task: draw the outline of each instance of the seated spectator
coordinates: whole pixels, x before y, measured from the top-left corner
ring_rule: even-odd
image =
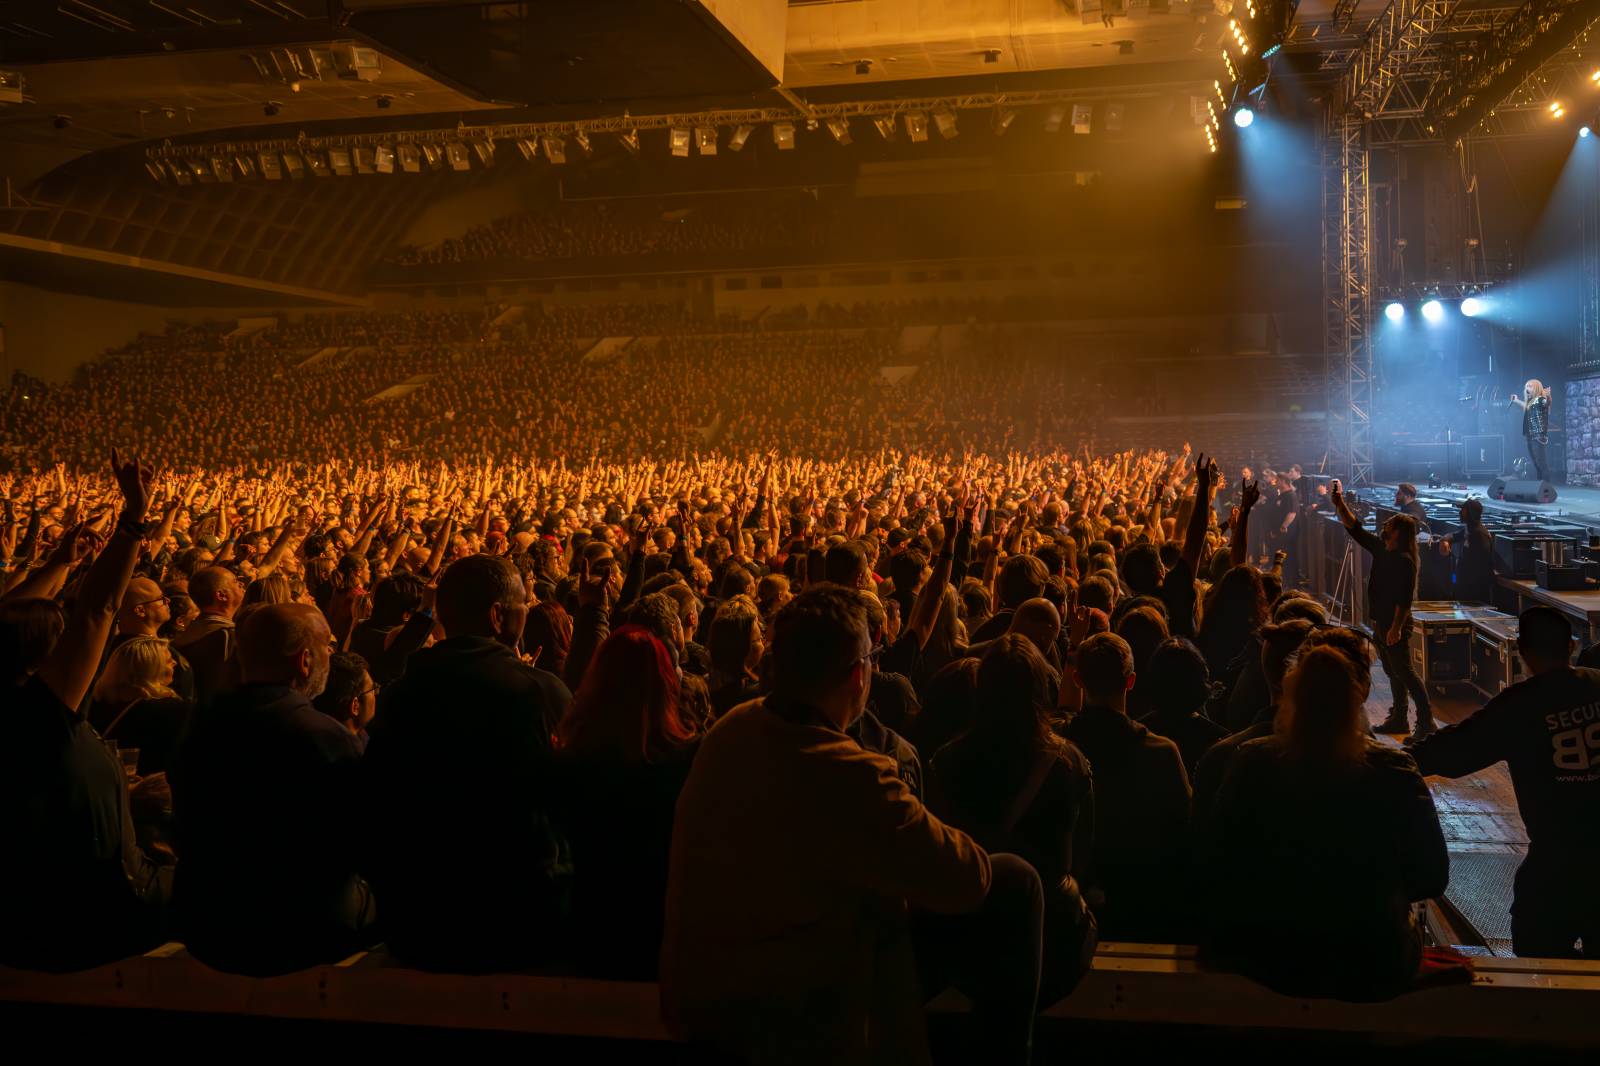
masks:
[[[1364,669],[1330,646],[1306,649],[1287,677],[1277,735],[1245,744],[1234,757],[1208,823],[1203,851],[1204,884],[1211,890],[1203,946],[1211,963],[1235,969],[1286,995],[1371,1000],[1389,998],[1406,989],[1417,975],[1423,942],[1410,904],[1442,894],[1448,878],[1448,856],[1430,794],[1410,755],[1370,740],[1364,705]]]
[[[353,652],[336,652],[331,656],[328,680],[323,692],[312,701],[315,707],[338,723],[355,737],[359,748],[364,751],[368,742],[367,728],[375,714],[377,694],[381,686],[371,677],[365,658]]]
[[[572,641],[573,629],[571,617],[559,603],[542,601],[530,609],[524,632],[523,646],[536,664],[559,677],[563,675]]]
[[[760,693],[758,671],[763,652],[762,634],[759,611],[750,596],[738,595],[719,604],[713,617],[707,645],[712,670],[707,680],[714,714],[718,717],[740,704],[758,697]]]
[[[318,610],[301,604],[275,604],[256,607],[238,635],[242,684],[199,710],[170,775],[180,858],[174,894],[180,935],[196,958],[219,970],[256,975],[278,974],[341,958],[375,940],[371,894],[357,875],[357,824],[339,814],[358,809],[356,785],[360,749],[352,735],[313,706],[328,681],[331,633]]]
[[[0,843],[11,865],[0,885],[0,963],[24,968],[62,971],[92,967],[160,944],[170,877],[137,845],[124,770],[77,709],[85,700],[143,542],[142,523],[149,504],[153,471],[134,462],[122,464],[113,452],[113,471],[124,505],[102,549],[88,569],[67,615],[48,598],[23,594],[0,601],[0,658],[5,674],[4,744],[0,744]],[[62,538],[69,563],[86,559],[90,541],[72,531]]]
[[[1265,626],[1259,631],[1261,668],[1266,697],[1253,714],[1250,725],[1219,740],[1202,755],[1196,766],[1193,778],[1193,810],[1197,823],[1205,817],[1225,776],[1231,758],[1244,743],[1273,735],[1285,677],[1301,647],[1315,631],[1311,623],[1301,619]],[[1370,654],[1363,648],[1360,636],[1352,630],[1337,630],[1338,647],[1354,662],[1370,661]]]
[[[807,589],[777,615],[773,633],[771,697],[732,710],[703,740],[678,806],[670,866],[662,963],[663,1012],[674,1031],[757,1062],[926,1060],[927,1053],[916,962],[971,995],[990,1062],[1027,1062],[1038,993],[1042,902],[1037,873],[1015,856],[988,856],[964,834],[942,825],[910,794],[887,759],[865,752],[842,732],[863,711],[870,688],[871,643],[861,602],[848,590],[824,585]],[[919,954],[914,958],[907,906],[929,914],[919,925]]]
[[[1508,763],[1519,810],[1530,836],[1527,855],[1517,871],[1511,921],[1513,948],[1518,955],[1546,958],[1600,958],[1600,907],[1593,891],[1600,868],[1600,725],[1600,671],[1569,666],[1573,642],[1571,623],[1553,607],[1537,606],[1519,616],[1518,647],[1529,677],[1503,691],[1460,725],[1443,729],[1412,749],[1422,774],[1457,778],[1481,771],[1503,759]]]
[[[634,980],[654,980],[657,971],[674,809],[693,760],[698,738],[678,714],[679,680],[666,646],[642,627],[629,625],[614,631],[600,648],[559,728],[554,797],[556,820],[571,846],[574,873],[569,947],[570,957],[584,975]]]
[[[402,675],[408,657],[423,646],[432,634],[434,622],[433,591],[416,575],[402,571],[379,581],[372,592],[372,611],[369,617],[355,625],[348,647],[363,658],[374,681],[380,685],[390,683]]]
[[[451,564],[438,583],[437,611],[446,639],[409,657],[405,674],[382,692],[366,755],[364,809],[370,831],[370,875],[383,917],[386,943],[399,960],[420,968],[462,972],[484,972],[525,967],[558,956],[571,872],[566,845],[551,823],[551,738],[571,702],[570,692],[556,676],[520,661],[516,652],[527,613],[526,590],[516,568],[504,558],[471,554]],[[452,862],[444,862],[417,841],[451,841]]]
[[[239,679],[234,617],[243,603],[243,589],[231,571],[213,565],[200,571],[189,580],[189,595],[199,610],[199,616],[180,633],[172,638],[173,645],[191,665],[195,676],[195,694],[197,703],[204,704],[234,687]]]
[[[967,832],[986,850],[1015,852],[1038,870],[1045,893],[1044,959],[1040,1004],[1052,1003],[1069,993],[1089,967],[1097,940],[1095,922],[1080,893],[1093,852],[1094,805],[1090,765],[1079,750],[1052,732],[1054,708],[1048,669],[1032,643],[1010,633],[992,642],[979,665],[978,694],[981,711],[971,730],[940,749],[931,769],[930,808],[949,823]]]
[[[188,719],[190,704],[174,691],[173,684],[176,664],[167,641],[155,636],[138,636],[120,643],[112,654],[94,689],[89,719],[103,738],[115,741],[121,748],[138,750],[137,773],[144,776],[168,771],[176,751],[179,737]]]
[[[1091,896],[1103,939],[1183,942],[1190,918],[1185,876],[1189,846],[1190,786],[1178,746],[1126,717],[1126,699],[1136,680],[1130,648],[1120,637],[1107,633],[1090,637],[1077,649],[1075,673],[1086,704],[1066,725],[1065,734],[1089,759],[1095,782],[1095,882]]]
[[[1171,740],[1178,746],[1186,770],[1192,781],[1200,759],[1210,747],[1228,735],[1224,729],[1203,716],[1202,712],[1211,693],[1210,681],[1204,658],[1190,641],[1172,637],[1158,645],[1149,658],[1136,691],[1145,690],[1149,711],[1139,721],[1152,731]]]

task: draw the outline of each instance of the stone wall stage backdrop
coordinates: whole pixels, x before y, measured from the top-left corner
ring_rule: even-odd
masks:
[[[1565,424],[1567,428],[1566,479],[1568,484],[1600,487],[1600,376],[1569,381],[1566,383]]]

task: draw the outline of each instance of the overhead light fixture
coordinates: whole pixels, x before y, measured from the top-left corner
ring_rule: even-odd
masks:
[[[352,157],[356,173],[367,175],[375,173],[375,154],[373,149],[362,147],[355,147],[352,152]]]
[[[151,178],[159,183],[165,183],[168,179],[168,173],[159,163],[148,159],[144,164],[145,169]]]
[[[1431,323],[1436,323],[1442,320],[1444,312],[1442,304],[1436,299],[1429,299],[1421,305],[1421,313],[1425,320]]]
[[[305,151],[303,155],[307,170],[312,177],[321,178],[329,178],[333,175],[328,156],[320,151]]]
[[[618,142],[623,148],[631,154],[637,156],[640,151],[640,142],[637,129],[633,129],[619,135]]]
[[[942,138],[948,140],[955,139],[958,135],[956,115],[952,111],[946,108],[941,108],[933,113],[934,122]]]
[[[1587,125],[1579,128],[1578,135],[1581,138],[1587,138],[1591,136],[1592,131]]]
[[[1560,101],[1553,101],[1549,106],[1549,111],[1552,117],[1558,119],[1564,117],[1565,111],[1564,107]]]
[[[1010,128],[1016,117],[1016,112],[1008,108],[1000,107],[995,110],[993,121],[993,130],[996,135],[1002,135]]]
[[[852,140],[847,119],[841,117],[826,119],[826,126],[830,134],[839,145],[849,145]]]
[[[305,159],[299,152],[283,152],[284,173],[292,180],[302,180],[306,177],[307,169]]]
[[[421,169],[421,160],[418,148],[414,144],[402,143],[396,147],[396,153],[401,170],[407,173],[419,173]]]
[[[586,131],[580,129],[575,132],[574,137],[574,142],[581,153],[586,157],[591,156],[593,151],[591,141]]]
[[[1092,105],[1086,104],[1073,104],[1072,109],[1072,129],[1075,134],[1086,135],[1091,132],[1092,124]]]
[[[1058,133],[1066,117],[1066,109],[1064,105],[1057,104],[1050,107],[1047,111],[1043,127],[1046,133]]]
[[[754,130],[754,126],[746,124],[737,126],[731,135],[728,144],[730,151],[737,152],[742,150]]]
[[[1406,312],[1404,305],[1398,302],[1390,302],[1385,308],[1384,313],[1386,318],[1393,323],[1397,323],[1403,320]]]
[[[793,123],[783,122],[774,124],[772,128],[774,143],[779,150],[792,150],[795,145],[795,128]]]
[[[216,177],[207,162],[197,159],[190,159],[186,161],[193,178],[202,183],[215,183]]]
[[[1211,125],[1208,124],[1203,127],[1210,152],[1215,154],[1218,150],[1218,143],[1215,134]]]
[[[485,139],[472,141],[472,147],[482,166],[486,168],[494,165],[495,155],[495,142],[491,139]]]
[[[893,116],[875,116],[872,120],[873,124],[883,141],[892,141],[896,139],[897,129]]]
[[[445,157],[451,170],[459,172],[470,170],[470,155],[466,146],[460,142],[451,142],[445,146]]]
[[[275,152],[261,152],[258,156],[258,163],[261,176],[268,180],[281,180],[283,176],[282,163],[280,158]]]
[[[374,148],[374,168],[378,173],[391,174],[395,171],[395,162],[396,158],[394,149],[386,145],[379,145]]]
[[[431,170],[438,171],[445,169],[449,164],[446,152],[437,145],[426,144],[419,147],[423,157]]]
[[[236,155],[233,161],[238,170],[240,178],[253,178],[257,176],[257,166],[256,159],[249,155]]]
[[[1105,105],[1103,115],[1104,127],[1106,131],[1111,132],[1121,131],[1123,127],[1125,111],[1125,105],[1121,103],[1110,103]]]
[[[669,148],[671,156],[687,158],[689,154],[691,134],[689,128],[674,127],[669,129]]]
[[[1253,123],[1255,119],[1255,115],[1253,109],[1246,107],[1241,107],[1234,111],[1233,118],[1234,124],[1241,129],[1249,128]]]
[[[1474,318],[1480,315],[1485,308],[1484,302],[1477,297],[1468,296],[1460,303],[1460,311],[1463,316],[1470,318]]]
[[[194,177],[186,165],[174,160],[168,160],[166,164],[174,181],[181,186],[193,185]]]
[[[551,165],[564,165],[566,161],[566,147],[564,138],[552,135],[541,138],[541,145],[546,158]]]
[[[1590,78],[1591,82],[1600,88],[1600,68],[1591,73]]]
[[[696,127],[695,132],[695,143],[700,156],[713,156],[717,154],[718,135],[715,127]]]
[[[231,183],[233,179],[233,165],[230,159],[223,157],[210,157],[209,163],[215,180],[222,183]]]
[[[928,140],[928,126],[927,115],[920,111],[907,111],[904,116],[904,123],[908,138],[912,143],[920,143]]]
[[[349,148],[335,147],[328,150],[328,164],[333,173],[338,176],[351,176],[354,172],[354,166]]]
[[[538,158],[539,150],[537,143],[531,139],[525,138],[518,138],[515,143],[518,150],[525,161],[532,162]]]

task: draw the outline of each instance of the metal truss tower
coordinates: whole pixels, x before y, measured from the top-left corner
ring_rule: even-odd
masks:
[[[1329,109],[1322,144],[1323,217],[1324,355],[1328,441],[1326,469],[1353,487],[1369,486],[1373,480],[1373,438],[1371,417],[1373,398],[1371,334],[1373,259],[1369,171],[1370,154],[1366,141],[1366,123],[1358,112]]]

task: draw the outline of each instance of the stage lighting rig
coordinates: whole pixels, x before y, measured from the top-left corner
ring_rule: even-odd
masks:
[[[735,128],[729,139],[728,146],[730,151],[737,152],[742,150],[754,130],[754,125],[742,124]]]

